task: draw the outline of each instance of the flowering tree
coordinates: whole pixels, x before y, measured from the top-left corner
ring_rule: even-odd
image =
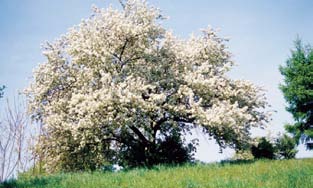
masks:
[[[129,0],[123,4],[123,10],[119,11],[112,8],[104,9],[94,8],[94,14],[87,20],[83,21],[54,43],[48,43],[45,47],[44,54],[47,58],[46,63],[40,65],[34,73],[34,80],[26,92],[29,97],[29,105],[33,118],[42,122],[44,131],[41,137],[42,142],[38,146],[38,150],[45,154],[46,165],[51,170],[59,168],[66,168],[69,163],[84,159],[83,166],[92,164],[96,168],[100,166],[106,161],[108,156],[117,159],[117,153],[124,152],[123,148],[132,148],[131,144],[136,143],[140,150],[141,161],[135,164],[151,165],[157,162],[152,156],[157,156],[162,151],[157,145],[173,135],[180,142],[182,132],[187,132],[193,126],[201,126],[204,132],[212,136],[222,148],[227,146],[240,149],[250,142],[250,128],[255,127],[262,127],[267,119],[267,114],[261,110],[266,106],[265,98],[261,89],[247,81],[229,79],[226,74],[232,66],[231,56],[225,45],[225,40],[217,36],[212,29],[204,29],[201,36],[192,36],[187,40],[179,39],[160,25],[163,17],[157,9],[150,6],[144,1],[138,0]],[[181,150],[189,150],[184,146],[180,146]]]

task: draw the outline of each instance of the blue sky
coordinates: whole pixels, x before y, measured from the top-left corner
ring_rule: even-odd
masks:
[[[209,25],[215,28],[220,28],[220,35],[230,37],[229,48],[237,65],[231,72],[230,76],[236,79],[247,79],[264,87],[267,91],[268,102],[272,105],[271,110],[278,111],[272,116],[273,120],[269,126],[269,130],[276,132],[283,131],[283,124],[292,121],[291,117],[285,110],[285,103],[282,95],[278,88],[279,83],[283,81],[278,69],[279,65],[284,64],[289,55],[295,38],[298,34],[304,42],[313,44],[313,14],[311,10],[313,6],[313,1],[307,0],[257,0],[253,1],[247,0],[222,0],[218,1],[204,0],[191,1],[183,0],[149,0],[151,4],[161,9],[164,14],[171,19],[164,21],[164,26],[172,30],[176,34],[184,38],[188,37],[191,32],[197,33],[201,28],[205,28]],[[4,83],[7,87],[5,95],[10,98],[29,84],[32,71],[38,64],[44,61],[40,48],[40,44],[46,41],[52,41],[67,32],[68,28],[79,23],[82,18],[87,18],[91,13],[91,5],[94,4],[100,7],[105,7],[111,4],[119,8],[117,0],[23,0],[0,0],[0,85]],[[212,146],[212,142],[206,142],[202,141],[198,155],[200,159],[208,161],[220,159],[228,154],[218,155],[218,148]],[[313,156],[312,152],[305,152],[303,147],[298,156]],[[257,134],[267,134],[267,130]],[[206,148],[211,145],[209,150]]]

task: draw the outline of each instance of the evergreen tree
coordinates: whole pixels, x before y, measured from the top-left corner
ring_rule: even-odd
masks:
[[[288,104],[287,111],[291,113],[296,123],[286,125],[287,131],[293,134],[298,143],[301,137],[302,140],[307,142],[307,146],[312,149],[308,141],[313,138],[313,51],[311,46],[304,46],[299,38],[295,42],[295,49],[291,51],[291,57],[286,61],[286,65],[280,67],[280,71],[284,78],[284,83],[280,85],[280,88],[283,93],[286,100]]]

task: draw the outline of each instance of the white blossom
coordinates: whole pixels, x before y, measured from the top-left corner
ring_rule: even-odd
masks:
[[[47,44],[43,52],[48,61],[38,66],[34,73],[34,78],[33,82],[26,91],[29,101],[30,111],[34,117],[42,121],[47,136],[43,138],[46,142],[40,146],[41,150],[45,150],[46,157],[52,166],[62,159],[62,151],[67,150],[68,142],[77,142],[79,146],[76,150],[83,148],[87,143],[92,144],[96,153],[100,151],[101,139],[109,137],[111,133],[131,124],[138,127],[146,136],[145,127],[152,126],[160,118],[167,116],[174,119],[180,118],[188,123],[203,127],[206,132],[213,136],[222,147],[227,145],[232,146],[250,141],[250,127],[262,127],[267,120],[267,114],[263,110],[267,105],[262,89],[247,81],[230,79],[226,74],[233,65],[230,54],[225,45],[225,39],[218,37],[215,31],[209,28],[204,30],[200,36],[192,36],[186,40],[174,36],[172,32],[166,31],[161,25],[160,13],[158,9],[149,6],[141,0],[128,0],[123,11],[116,10],[111,7],[104,9],[94,8],[93,16],[74,27],[65,35],[55,42]]]

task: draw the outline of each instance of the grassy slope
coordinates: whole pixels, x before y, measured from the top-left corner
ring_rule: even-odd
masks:
[[[6,187],[27,188],[43,187],[48,188],[120,188],[128,187],[139,188],[208,188],[214,187],[223,188],[239,187],[246,188],[251,187],[255,188],[260,187],[273,188],[313,188],[313,159],[303,159],[301,160],[259,161],[243,164],[239,164],[221,163],[205,165],[187,165],[179,167],[156,167],[152,170],[142,169],[131,170],[126,172],[110,173],[71,173],[35,178],[21,178],[17,181],[10,182],[8,185],[0,185],[0,188]]]

